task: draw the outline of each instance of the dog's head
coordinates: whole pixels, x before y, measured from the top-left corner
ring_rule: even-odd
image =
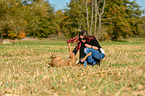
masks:
[[[61,60],[62,58],[58,56],[55,55],[55,54],[51,54],[53,55],[49,58],[56,61],[58,60]]]

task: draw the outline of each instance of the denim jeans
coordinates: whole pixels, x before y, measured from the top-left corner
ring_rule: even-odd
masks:
[[[88,62],[86,59],[84,62],[84,66],[87,66]],[[90,65],[94,66],[96,63],[96,61],[92,60],[94,61],[90,63],[93,63]]]
[[[99,59],[100,60],[104,58],[105,56],[105,54],[103,53],[101,53],[97,50],[90,48],[86,47],[84,50],[84,53],[87,55],[90,51],[92,54],[88,57],[87,58],[88,63],[93,63],[94,65],[95,60],[93,59]]]

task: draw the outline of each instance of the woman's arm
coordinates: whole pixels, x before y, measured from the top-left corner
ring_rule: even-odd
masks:
[[[96,50],[100,49],[98,47],[87,44],[85,44],[86,47],[91,48]]]

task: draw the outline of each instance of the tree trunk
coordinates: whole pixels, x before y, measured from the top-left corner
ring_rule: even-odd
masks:
[[[100,33],[101,29],[101,19],[102,15],[100,13],[99,15],[99,26],[98,30]]]
[[[94,32],[95,36],[97,32],[97,11],[98,13],[97,6],[97,0],[95,0],[95,26],[94,24],[95,30],[95,34]]]
[[[88,34],[89,32],[89,20],[88,11],[87,4],[87,0],[86,1],[86,8],[87,20],[87,24]]]
[[[3,38],[3,33],[1,33],[0,43],[1,42],[2,44]]]
[[[91,36],[92,32],[91,34],[92,31],[93,20],[94,10],[94,0],[92,0],[92,13],[91,20],[90,33]]]
[[[102,23],[101,25],[102,14],[104,13],[105,1],[106,0],[104,0],[103,7],[101,11],[101,14],[98,10],[99,20],[99,31],[98,29],[99,33],[101,31],[101,27]],[[100,7],[96,8],[99,10],[98,8]]]

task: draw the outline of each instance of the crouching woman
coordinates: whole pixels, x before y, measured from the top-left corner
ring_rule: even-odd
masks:
[[[103,59],[105,56],[104,51],[94,36],[89,36],[85,30],[81,31],[79,38],[87,41],[83,44],[85,45],[84,51],[85,55],[86,55],[91,52],[93,54],[91,55],[87,58],[87,62],[92,65],[96,65],[94,64],[100,65],[101,59]]]

